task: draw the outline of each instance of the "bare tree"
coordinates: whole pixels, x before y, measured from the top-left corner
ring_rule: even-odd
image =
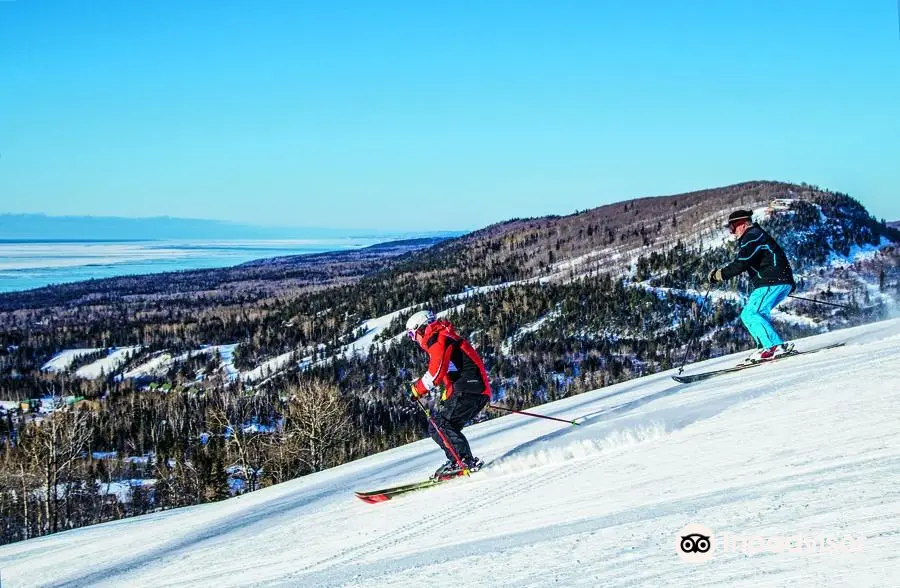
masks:
[[[45,532],[56,532],[59,527],[58,505],[60,485],[76,461],[81,458],[90,438],[89,413],[83,411],[63,410],[51,414],[43,422],[31,424],[22,435],[22,441],[20,446],[26,457],[26,461],[34,464],[40,470],[44,494],[44,519],[43,523]],[[22,466],[23,473],[26,466]]]
[[[0,544],[10,540],[27,539],[31,537],[32,519],[31,505],[33,501],[33,491],[39,487],[40,483],[32,463],[26,462],[25,457],[21,452],[11,451],[9,446],[5,446],[0,454],[0,489],[0,513],[3,519],[0,529]]]
[[[350,421],[347,404],[336,385],[332,383],[313,380],[289,386],[285,391],[289,398],[285,418],[283,434],[284,441],[291,448],[288,452],[294,454],[307,471],[320,471],[340,462],[339,450],[350,437]]]
[[[251,396],[242,396],[235,394],[226,394],[221,397],[221,405],[209,411],[209,421],[215,430],[221,431],[224,437],[227,456],[241,472],[247,484],[247,490],[254,491],[259,487],[260,478],[264,465],[268,460],[269,446],[268,437],[272,435],[271,426],[267,424],[276,411],[268,394],[255,394]]]
[[[301,452],[296,441],[284,428],[284,420],[275,433],[268,435],[262,440],[265,453],[265,461],[262,466],[265,478],[276,484],[301,476],[305,473],[299,458]]]
[[[158,460],[155,464],[155,476],[158,481],[156,487],[158,501],[163,508],[186,506],[196,504],[200,499],[202,492],[202,483],[199,474],[193,464],[182,455],[170,460]]]

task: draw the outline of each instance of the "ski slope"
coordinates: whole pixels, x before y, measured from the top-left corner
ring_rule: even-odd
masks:
[[[103,348],[81,348],[65,350],[57,354],[43,365],[41,368],[42,371],[55,372],[63,372],[67,370],[78,357],[98,352]]]
[[[473,476],[372,506],[355,499],[352,491],[424,479],[443,459],[428,439],[297,480],[221,502],[128,519],[0,547],[2,586],[342,586],[391,587],[586,586],[897,586],[900,581],[900,319],[802,339],[798,349],[846,341],[846,347],[793,358],[690,385],[677,385],[666,372],[544,405],[534,411],[582,422],[579,428],[513,414],[466,429],[476,454],[493,463]],[[851,537],[861,549],[854,552],[751,553],[718,551],[706,564],[684,563],[676,553],[676,536],[687,524],[702,524],[721,534],[772,537],[797,535]],[[740,355],[688,367],[687,372],[730,366]]]
[[[133,354],[140,351],[141,346],[126,347],[110,349],[109,355],[105,357],[80,368],[74,373],[78,377],[88,379],[95,379],[99,378],[104,374],[109,374],[113,372]]]

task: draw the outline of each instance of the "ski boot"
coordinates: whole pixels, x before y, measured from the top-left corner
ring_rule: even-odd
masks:
[[[431,477],[432,480],[441,481],[449,479],[461,475],[462,470],[454,460],[449,459],[437,469]]]
[[[737,364],[737,368],[738,367],[755,364],[760,362],[760,355],[767,350],[764,348],[757,348],[751,353],[743,360]]]
[[[463,459],[463,462],[466,466],[470,473],[475,472],[479,470],[484,466],[484,461],[476,457],[469,457],[471,458]]]
[[[771,347],[756,350],[739,365],[756,364],[776,359],[794,353],[794,343],[782,343],[784,344],[775,345]]]
[[[759,357],[759,361],[767,361],[779,358],[792,353],[794,349],[794,343],[784,343],[782,344],[773,346],[761,352]]]
[[[442,481],[457,477],[480,470],[484,466],[484,462],[478,458],[474,457],[462,458],[464,468],[462,468],[453,460],[448,460],[432,475],[431,479],[435,480]]]

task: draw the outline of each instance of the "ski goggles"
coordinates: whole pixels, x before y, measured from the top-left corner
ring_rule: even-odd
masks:
[[[407,337],[413,341],[417,341],[417,337],[424,334],[425,326],[421,326],[417,329],[413,329],[407,330]]]

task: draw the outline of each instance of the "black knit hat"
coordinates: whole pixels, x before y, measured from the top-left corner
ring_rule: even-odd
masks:
[[[752,211],[746,210],[737,210],[729,215],[728,220],[728,224],[730,225],[737,222],[741,220],[745,220],[752,221]]]

